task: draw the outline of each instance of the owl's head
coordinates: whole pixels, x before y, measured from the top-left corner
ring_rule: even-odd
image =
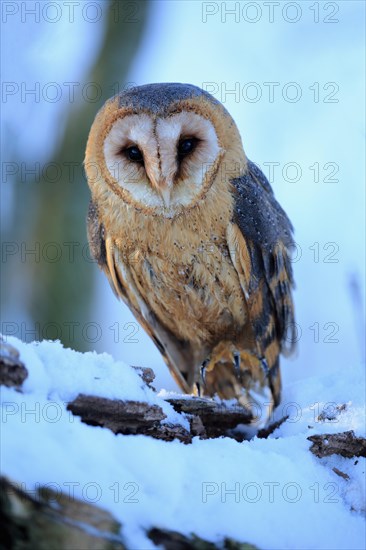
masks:
[[[247,162],[236,125],[224,107],[211,95],[195,86],[184,84],[165,83],[146,85],[132,88],[108,100],[95,119],[89,135],[85,161],[85,166],[89,184],[94,194],[106,196],[111,193],[118,196],[127,204],[150,215],[157,215],[171,218],[196,205],[205,198],[208,192],[219,193],[219,187],[215,186],[215,182],[223,182],[241,175]]]

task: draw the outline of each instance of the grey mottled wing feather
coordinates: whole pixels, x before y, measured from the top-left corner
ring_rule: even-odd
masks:
[[[249,313],[252,308],[251,321],[261,354],[276,338],[280,345],[281,352],[291,351],[294,343],[294,309],[292,297],[293,277],[290,256],[290,250],[293,243],[293,227],[285,212],[276,200],[268,180],[258,167],[252,162],[248,160],[248,169],[244,175],[231,181],[234,188],[235,202],[235,209],[233,222],[238,226],[246,242],[251,262],[250,271],[251,275],[248,292],[249,296]],[[260,299],[263,307],[257,307]]]

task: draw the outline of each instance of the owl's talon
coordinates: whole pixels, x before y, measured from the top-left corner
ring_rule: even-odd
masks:
[[[205,359],[202,364],[200,370],[200,375],[203,385],[207,384],[206,383],[206,368],[209,363],[210,363],[210,359]]]
[[[240,370],[240,353],[236,351],[233,352],[234,361],[234,365],[236,372],[237,376],[240,378],[241,373]]]
[[[269,375],[269,369],[267,361],[263,356],[260,360],[261,366],[264,373],[266,377]]]

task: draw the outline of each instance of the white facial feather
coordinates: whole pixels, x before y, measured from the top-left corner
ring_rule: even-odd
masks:
[[[138,202],[155,206],[162,206],[162,200],[156,193],[152,187],[150,181],[154,181],[159,179],[159,168],[157,150],[157,145],[153,130],[153,121],[148,115],[143,114],[139,115],[130,115],[117,120],[113,125],[104,142],[104,154],[107,167],[110,173],[120,186],[129,192],[134,199]],[[144,155],[146,171],[142,165],[132,162],[120,152],[124,149],[134,145],[137,145]]]
[[[122,188],[126,190],[137,203],[143,207],[150,207],[158,210],[158,213],[166,217],[173,217],[177,211],[194,203],[202,190],[206,173],[210,170],[220,152],[220,148],[215,130],[211,122],[196,113],[185,111],[172,116],[155,120],[147,114],[129,115],[116,121],[112,127],[104,142],[104,152],[106,164],[110,173]],[[193,152],[179,162],[177,150],[180,140],[189,138],[197,138],[197,146]],[[144,158],[143,165],[131,161],[121,151],[133,145],[139,146]],[[168,208],[163,200],[162,192],[165,188],[170,200]]]

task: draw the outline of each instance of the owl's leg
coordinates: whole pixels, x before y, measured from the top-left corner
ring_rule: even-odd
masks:
[[[236,398],[241,405],[251,411],[253,415],[253,423],[260,427],[267,423],[276,404],[276,393],[270,377],[266,359],[260,359],[252,353],[246,350],[239,350],[237,345],[228,341],[221,341],[214,349],[204,365],[204,384],[202,388],[204,393],[212,396],[217,393],[221,398],[226,399]]]
[[[203,388],[206,395],[214,396],[216,394],[223,399],[231,399],[236,398],[241,404],[247,408],[247,402],[243,397],[247,384],[244,383],[245,373],[240,369],[241,361],[240,353],[236,349],[233,343],[228,341],[221,341],[213,350],[208,358],[204,361],[201,371],[203,375],[204,384]]]
[[[252,411],[255,417],[255,423],[260,427],[265,426],[268,422],[277,403],[269,378],[269,370],[267,362],[265,358],[259,358],[251,352],[245,350],[240,352],[241,362],[241,371],[246,374],[247,379],[243,382],[247,390],[247,395],[250,401]]]

